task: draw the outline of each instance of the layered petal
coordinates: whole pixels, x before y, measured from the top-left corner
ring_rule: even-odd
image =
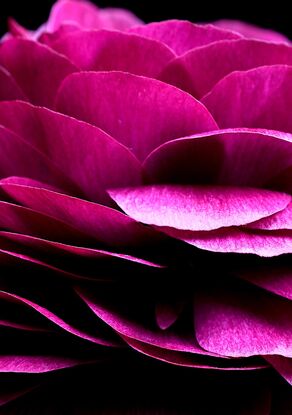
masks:
[[[130,148],[139,159],[143,159],[156,147],[169,140],[198,132],[216,129],[217,125],[210,114],[202,104],[194,99],[189,95],[171,86],[156,80],[121,72],[107,72],[93,73],[78,73],[66,78],[59,91],[56,108],[59,111],[97,126],[113,136],[117,140]]]
[[[272,130],[277,130],[292,133],[292,123],[289,111],[292,104],[292,94],[290,86],[292,82],[292,67],[281,65],[272,65],[259,68],[244,72],[235,72],[229,75],[219,82],[208,95],[203,98],[203,102],[212,113],[221,128],[234,128],[239,127],[264,128]]]
[[[242,38],[240,35],[228,30],[223,30],[210,24],[202,25],[195,24],[188,21],[172,20],[167,20],[169,21],[156,22],[138,26],[130,29],[130,33],[135,33],[154,40],[160,41],[172,49],[177,55],[181,55],[188,51],[211,43],[229,39],[230,40]]]
[[[169,48],[157,41],[145,38],[141,36],[115,31],[107,31],[103,30],[97,31],[76,31],[64,37],[53,44],[53,48],[60,53],[66,56],[79,68],[84,71],[122,71],[155,78],[175,56]]]
[[[68,75],[78,69],[65,57],[59,54],[46,46],[32,40],[21,38],[12,38],[2,43],[0,49],[0,64],[6,68],[11,74],[20,88],[31,102],[35,104],[52,107],[55,99],[56,93],[63,79]]]
[[[271,44],[266,42],[246,39],[240,39],[238,40],[228,40],[210,44],[190,51],[170,62],[160,76],[160,79],[176,86],[190,93],[197,98],[201,98],[211,90],[218,81],[234,71],[245,71],[254,68],[266,65],[274,65],[279,64],[288,65],[292,65],[292,50],[290,46],[283,44]]]

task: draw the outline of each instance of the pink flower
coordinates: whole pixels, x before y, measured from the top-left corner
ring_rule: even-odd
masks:
[[[42,383],[35,375],[56,371],[54,379],[61,379],[61,369],[79,367],[71,371],[72,376],[88,369],[96,377],[101,370],[114,370],[126,361],[130,372],[137,365],[152,365],[154,376],[169,388],[169,376],[183,376],[189,385],[189,376],[207,376],[201,393],[222,387],[221,379],[232,379],[223,372],[233,372],[237,380],[234,397],[247,376],[253,379],[245,384],[253,406],[240,413],[270,414],[270,398],[273,393],[273,409],[278,414],[283,400],[275,397],[287,388],[280,376],[292,384],[292,198],[292,46],[282,35],[237,22],[218,22],[214,25],[201,25],[175,20],[144,25],[127,10],[99,9],[87,1],[61,0],[54,5],[48,22],[33,34],[11,20],[10,33],[0,43],[0,188],[0,265],[1,269],[0,316],[1,349],[0,368],[5,384],[0,403],[6,403]],[[8,384],[5,372],[27,374]],[[218,372],[219,386],[208,378],[209,371]],[[253,396],[250,384],[263,389]],[[169,362],[166,370],[158,361]],[[174,366],[189,367],[188,373]]]

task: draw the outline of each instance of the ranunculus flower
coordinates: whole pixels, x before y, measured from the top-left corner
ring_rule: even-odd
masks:
[[[54,413],[53,404],[65,398],[68,413],[87,413],[83,402],[90,400],[98,410],[126,411],[129,402],[155,413],[163,407],[169,413],[216,413],[249,414],[290,414],[292,373],[292,116],[292,48],[290,42],[279,34],[237,22],[221,22],[201,25],[175,20],[143,25],[135,16],[125,10],[99,9],[86,1],[62,0],[54,5],[48,22],[33,34],[11,20],[10,31],[0,43],[0,192],[0,265],[1,269],[0,316],[0,403],[6,403],[27,392],[32,392],[14,403],[23,408],[38,404]]]

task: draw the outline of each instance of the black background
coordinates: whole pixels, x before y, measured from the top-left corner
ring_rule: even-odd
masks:
[[[292,38],[292,21],[288,6],[289,0],[267,1],[245,1],[239,0],[231,2],[224,0],[219,0],[211,2],[207,0],[188,0],[168,1],[150,0],[142,2],[135,0],[103,0],[94,2],[103,7],[108,6],[124,7],[130,9],[146,22],[174,18],[186,19],[197,22],[204,21],[210,21],[222,18],[230,18],[243,20],[280,31]],[[36,28],[47,19],[48,13],[55,0],[0,0],[0,27],[1,33],[5,33],[7,17],[12,16],[23,25],[29,28]]]

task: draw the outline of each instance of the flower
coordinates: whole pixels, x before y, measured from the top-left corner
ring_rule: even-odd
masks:
[[[50,395],[65,394],[90,396],[95,406],[97,399],[87,380],[100,376],[98,404],[109,405],[104,396],[123,396],[126,389],[139,394],[146,385],[121,379],[112,391],[113,380],[121,369],[142,382],[150,375],[154,377],[150,397],[160,388],[170,394],[166,404],[174,401],[177,392],[180,414],[194,382],[198,391],[192,411],[214,404],[226,413],[279,413],[291,404],[291,390],[281,378],[292,384],[292,201],[292,120],[290,114],[292,103],[292,47],[287,39],[278,34],[237,22],[220,21],[212,25],[173,20],[145,25],[129,12],[115,9],[99,9],[87,1],[61,0],[54,5],[48,22],[35,32],[29,32],[11,19],[9,32],[0,43],[0,179],[1,196],[0,205],[1,329],[0,382],[5,382],[0,402],[5,403],[27,392],[27,404],[38,401],[33,394],[50,389],[56,381],[58,386]],[[220,403],[202,397],[214,394],[218,400],[226,384],[233,395]],[[86,386],[73,384],[80,376],[87,381]],[[241,402],[242,386],[248,397],[247,402]]]

